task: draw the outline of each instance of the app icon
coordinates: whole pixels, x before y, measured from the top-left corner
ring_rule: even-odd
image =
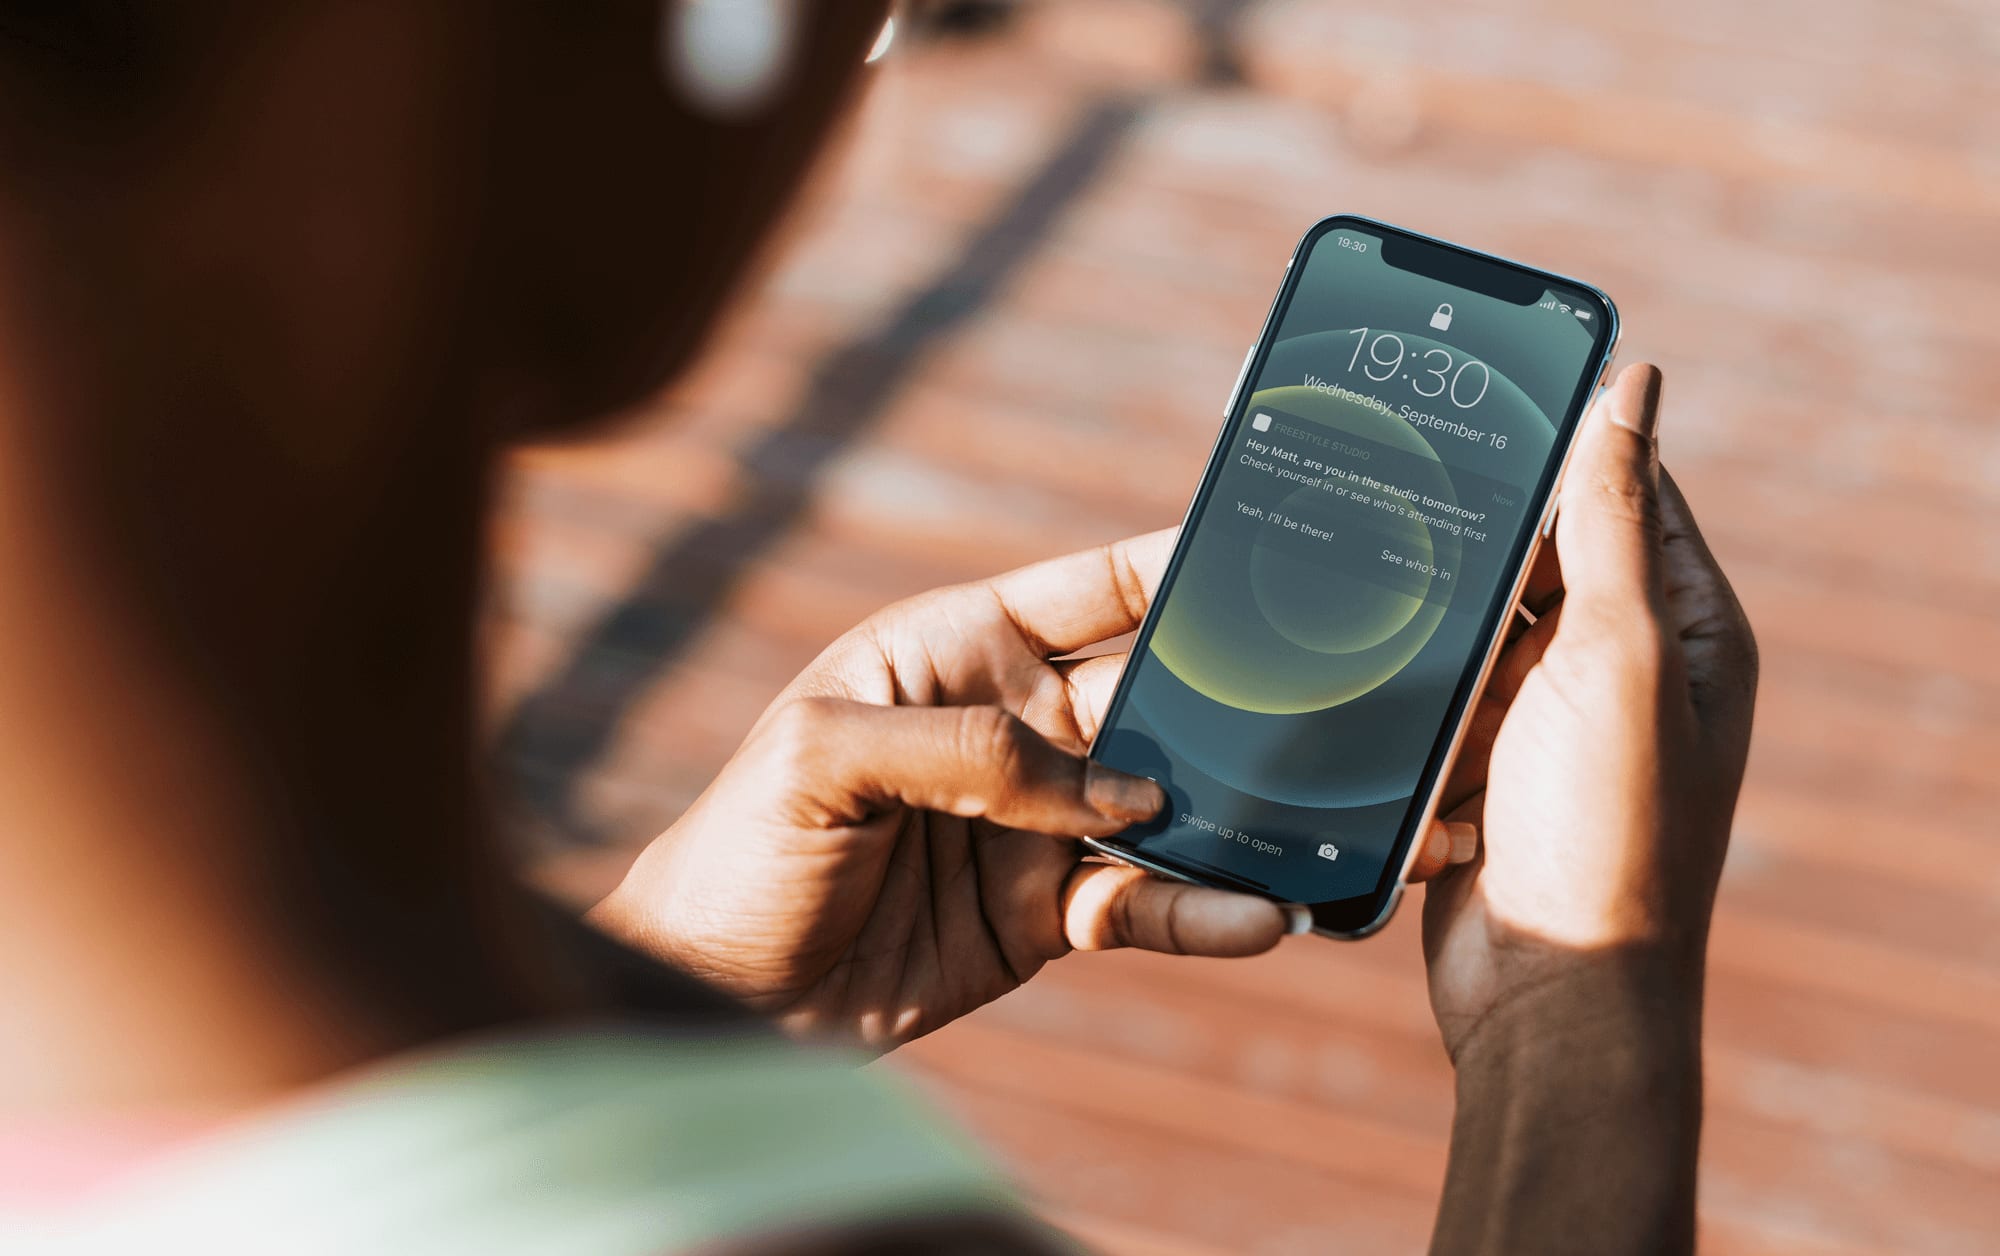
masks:
[[[1252,429],[1259,432],[1269,431],[1273,419],[1269,413],[1260,412],[1252,418]]]
[[[1339,853],[1337,846],[1332,843],[1323,843],[1318,848],[1318,856],[1330,861],[1337,860]]]

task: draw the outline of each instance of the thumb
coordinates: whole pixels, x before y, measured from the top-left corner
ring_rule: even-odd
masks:
[[[1572,466],[1563,480],[1557,536],[1565,586],[1565,602],[1573,609],[1586,608],[1589,615],[1628,619],[1641,609],[1658,613],[1662,600],[1660,559],[1662,534],[1657,434],[1662,378],[1658,368],[1640,363],[1624,370],[1587,413]]]
[[[782,795],[797,819],[816,828],[857,824],[898,805],[984,819],[1006,826],[1065,836],[1102,836],[1156,815],[1165,798],[1157,783],[1110,769],[1065,752],[1013,715],[993,706],[938,707],[884,706],[824,697],[797,700],[781,708],[757,733],[776,760],[775,775],[786,786]]]

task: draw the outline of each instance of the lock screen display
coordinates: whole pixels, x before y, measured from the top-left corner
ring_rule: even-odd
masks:
[[[1586,289],[1349,219],[1322,226],[1297,261],[1265,351],[1240,389],[1226,435],[1093,754],[1110,765],[1159,780],[1171,799],[1158,821],[1123,832],[1113,843],[1204,877],[1315,905],[1378,895],[1403,848],[1538,518],[1548,480],[1608,337],[1610,310]]]

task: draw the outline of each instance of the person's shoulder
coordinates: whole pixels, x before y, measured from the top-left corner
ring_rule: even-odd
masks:
[[[398,1059],[258,1119],[137,1176],[68,1229],[84,1242],[54,1250],[112,1251],[126,1240],[187,1234],[209,1253],[285,1250],[294,1253],[479,1251],[494,1256],[561,1250],[583,1256],[650,1256],[663,1251],[778,1252],[815,1256],[868,1252],[1028,1253],[1053,1250],[1021,1212],[1013,1191],[968,1141],[899,1079],[846,1054],[809,1050],[763,1033],[703,1035],[628,1024],[483,1041]]]

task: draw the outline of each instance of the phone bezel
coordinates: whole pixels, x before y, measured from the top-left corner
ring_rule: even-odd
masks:
[[[1306,905],[1316,934],[1357,939],[1381,929],[1393,914],[1418,851],[1414,839],[1434,816],[1477,697],[1487,681],[1539,546],[1551,526],[1557,491],[1572,454],[1583,414],[1616,352],[1621,324],[1616,306],[1602,290],[1571,277],[1356,214],[1334,214],[1316,221],[1298,240],[1258,337],[1239,372],[1207,464],[1182,520],[1181,531],[1155,597],[1133,640],[1130,659],[1135,662],[1151,637],[1159,612],[1191,544],[1190,524],[1210,498],[1248,408],[1248,385],[1261,371],[1305,269],[1303,262],[1326,235],[1344,225],[1385,240],[1394,236],[1407,245],[1440,249],[1452,256],[1452,265],[1486,266],[1581,293],[1597,303],[1600,332],[1596,350],[1578,382],[1557,431],[1551,453],[1528,504],[1527,517],[1535,520],[1501,566],[1514,575],[1485,611],[1476,659],[1469,659],[1414,789],[1412,809],[1406,814],[1380,878],[1369,894]],[[1156,874],[1191,883],[1243,890],[1210,870],[1188,868],[1167,857],[1122,845],[1115,836],[1087,841],[1093,849]],[[1089,753],[1093,758],[1128,696],[1133,667],[1128,660]]]

